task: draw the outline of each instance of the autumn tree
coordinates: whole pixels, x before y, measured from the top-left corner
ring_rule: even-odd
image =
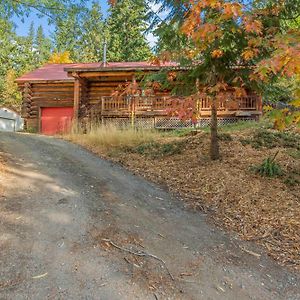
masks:
[[[13,64],[13,60],[12,53],[14,53],[15,49],[15,43],[14,45],[15,38],[15,34],[14,29],[12,24],[9,20],[5,19],[0,19],[0,37],[1,35],[0,44],[1,42],[0,53],[0,93],[2,91],[5,76],[6,76],[8,70]]]
[[[15,81],[16,77],[17,77],[15,72],[13,69],[9,69],[7,73],[4,80],[3,87],[0,93],[0,104],[13,109],[17,111],[20,111],[22,99],[21,94]]]
[[[197,0],[185,1],[166,0],[161,2],[169,12],[169,19],[160,25],[166,29],[162,32],[176,28],[178,38],[187,39],[186,47],[179,49],[170,49],[170,57],[183,62],[190,67],[186,78],[198,80],[201,89],[196,96],[210,99],[212,112],[211,123],[211,159],[219,159],[219,152],[217,132],[217,109],[219,101],[246,95],[248,90],[254,90],[260,93],[264,85],[277,77],[289,77],[298,72],[300,65],[299,30],[288,28],[284,25],[284,20],[297,18],[295,7],[299,8],[300,4],[293,1],[237,1],[209,0],[201,1]],[[169,34],[164,35],[161,40],[165,37],[169,39]],[[195,82],[191,90],[195,92]]]
[[[39,66],[48,60],[51,48],[51,43],[49,39],[45,37],[41,26],[37,32],[32,23],[26,36],[18,36],[15,31],[15,25],[11,19],[14,15],[21,19],[26,17],[31,13],[35,13],[39,16],[46,16],[52,22],[59,16],[64,16],[71,6],[78,5],[78,1],[68,0],[59,1],[53,0],[43,0],[39,1],[25,0],[20,1],[10,0],[3,0],[0,5],[0,87],[1,103],[16,109],[19,107],[21,98],[14,80],[22,74]]]
[[[7,86],[7,79],[11,82],[14,75],[18,75],[25,69],[28,64],[27,59],[27,55],[25,51],[27,46],[26,42],[26,38],[23,37],[21,38],[16,35],[14,27],[12,23],[9,19],[0,18],[0,78],[0,93],[1,97],[0,101],[6,101],[10,96],[6,98],[5,94],[10,92],[9,90],[10,82]]]
[[[71,58],[70,57],[70,52],[67,51],[63,52],[59,52],[61,53],[55,52],[49,57],[48,63],[53,64],[58,64],[71,63],[73,62]]]
[[[111,61],[143,61],[149,59],[151,55],[151,52],[145,36],[145,32],[147,28],[147,10],[144,0],[120,0],[118,1],[114,1],[109,10],[110,14],[107,21],[107,26],[110,36],[108,42],[108,59]]]

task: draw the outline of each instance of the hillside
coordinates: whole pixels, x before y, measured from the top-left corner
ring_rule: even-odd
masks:
[[[258,125],[252,126],[237,125],[223,128],[219,136],[221,145],[222,160],[213,162],[208,157],[209,137],[205,131],[181,131],[170,133],[155,134],[140,143],[136,141],[132,144],[127,136],[128,143],[113,143],[104,147],[100,140],[95,139],[91,142],[88,135],[72,135],[68,138],[107,158],[117,161],[131,170],[155,182],[162,184],[185,201],[189,208],[207,212],[216,223],[230,231],[237,232],[242,239],[254,241],[264,246],[269,254],[280,263],[289,266],[300,269],[300,163],[300,134],[287,132],[283,133],[263,128]],[[268,157],[273,157],[277,152],[276,161],[282,169],[282,175],[273,178],[263,177],[256,173],[255,169]],[[115,134],[110,129],[111,137]]]

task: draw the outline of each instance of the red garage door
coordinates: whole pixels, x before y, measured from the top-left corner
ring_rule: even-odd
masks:
[[[53,135],[61,133],[68,131],[71,127],[71,123],[73,115],[73,107],[50,107],[48,108],[42,108],[41,111],[41,132],[44,134],[49,135]]]

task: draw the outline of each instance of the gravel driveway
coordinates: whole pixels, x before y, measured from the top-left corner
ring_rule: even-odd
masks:
[[[6,159],[6,170],[0,174],[0,299],[173,299],[300,299],[300,276],[285,268],[279,266],[265,255],[261,249],[251,243],[242,242],[234,236],[225,233],[213,225],[207,216],[185,209],[182,202],[168,194],[163,188],[134,175],[117,165],[102,159],[77,146],[61,140],[36,135],[0,133],[0,155]]]

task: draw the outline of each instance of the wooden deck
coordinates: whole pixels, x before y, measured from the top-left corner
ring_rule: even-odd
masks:
[[[109,96],[105,96],[100,98],[97,102],[92,105],[90,109],[94,115],[97,115],[103,117],[129,117],[133,115],[142,117],[153,116],[171,116],[168,112],[172,106],[174,108],[174,103],[177,99],[170,96],[166,97],[157,96],[119,97],[117,98]],[[219,103],[218,116],[256,116],[261,114],[261,98],[255,95],[249,95],[251,96],[237,98]],[[211,105],[209,99],[197,99],[195,105],[198,117],[209,117],[211,114]]]

